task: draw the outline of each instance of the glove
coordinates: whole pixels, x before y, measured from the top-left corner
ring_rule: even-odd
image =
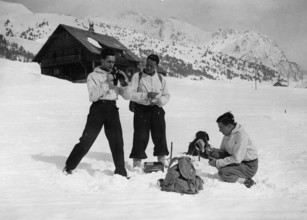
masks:
[[[202,139],[198,139],[200,140],[196,141],[195,146],[198,151],[204,152],[205,150],[205,143]]]

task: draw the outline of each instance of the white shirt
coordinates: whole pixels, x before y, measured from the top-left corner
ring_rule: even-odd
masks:
[[[155,92],[159,94],[156,96],[157,100],[157,104],[160,108],[167,104],[170,98],[170,95],[167,87],[166,80],[161,75],[162,79],[162,83],[156,71],[154,75],[151,76],[143,72],[141,74],[141,78],[139,81],[139,72],[138,72],[133,75],[133,76],[131,80],[131,100],[140,104],[145,105],[150,105],[150,101],[148,100],[147,95],[150,92]]]
[[[111,80],[109,78],[109,73],[104,70],[103,70],[98,67],[96,67],[93,72],[88,75],[87,80],[87,85],[89,93],[89,98],[91,102],[95,102],[99,100],[112,100],[116,101],[118,99],[118,95],[121,95],[124,99],[129,100],[131,97],[131,88],[128,86],[124,87],[116,86],[115,85],[113,89],[110,89]]]
[[[241,125],[237,124],[235,128],[231,132],[230,136],[224,136],[224,137],[221,144],[220,149],[224,151],[227,151],[231,156],[227,157],[223,159],[219,159],[215,162],[218,168],[234,163],[239,164],[243,161],[248,161],[253,160],[258,158],[258,155],[257,150],[255,146],[250,138]]]

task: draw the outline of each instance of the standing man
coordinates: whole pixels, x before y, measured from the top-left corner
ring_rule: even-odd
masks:
[[[169,154],[167,146],[166,133],[165,112],[162,107],[167,104],[170,98],[165,78],[160,75],[156,70],[159,63],[159,57],[154,54],[147,56],[145,68],[138,73],[134,74],[131,81],[131,94],[132,92],[131,101],[135,101],[134,119],[133,123],[134,127],[133,146],[130,156],[133,160],[133,166],[135,170],[141,170],[141,160],[147,158],[145,151],[148,145],[150,132],[154,146],[153,156],[157,156],[158,161],[162,162],[166,166],[166,160],[165,156]]]
[[[128,79],[123,72],[117,70],[116,74],[114,73],[115,55],[114,50],[108,48],[101,51],[101,65],[95,68],[93,72],[88,75],[87,80],[87,85],[89,93],[89,98],[92,103],[87,119],[85,128],[78,144],[76,144],[68,158],[63,171],[67,174],[71,174],[72,172],[77,166],[90,149],[104,125],[105,134],[108,140],[115,166],[115,173],[124,176],[128,176],[125,168],[122,131],[119,115],[118,108],[116,105],[116,101],[119,93],[123,98],[127,100],[131,98],[131,91],[127,83]]]

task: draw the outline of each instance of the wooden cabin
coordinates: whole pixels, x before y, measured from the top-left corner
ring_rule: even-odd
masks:
[[[61,24],[60,24],[52,34],[32,61],[39,63],[41,67],[41,74],[52,76],[59,78],[66,79],[73,82],[84,81],[90,72],[92,72],[95,67],[100,64],[100,50],[106,48],[111,48],[115,50],[116,54],[116,61],[115,66],[129,74],[133,74],[140,69],[136,68],[140,61],[139,58],[121,43],[113,37],[96,33],[93,31],[93,25],[90,26],[90,30],[85,30]]]
[[[287,85],[286,85],[280,81],[279,81],[274,84],[272,85],[274,86],[278,87],[276,86],[283,87],[287,87]]]

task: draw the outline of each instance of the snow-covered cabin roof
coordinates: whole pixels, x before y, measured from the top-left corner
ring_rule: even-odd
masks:
[[[96,54],[100,54],[101,49],[96,46],[92,43],[91,42],[95,41],[100,45],[103,47],[107,47],[118,50],[124,51],[126,53],[124,53],[127,59],[138,62],[141,60],[135,55],[127,48],[115,38],[110,36],[97,33],[62,24],[60,24],[53,33],[41,49],[33,60],[35,62],[40,62],[41,59],[43,54],[48,47],[49,44],[51,44],[52,39],[56,37],[56,34],[60,31],[66,31],[82,44],[82,45],[92,53]],[[90,41],[87,39],[91,39]]]

